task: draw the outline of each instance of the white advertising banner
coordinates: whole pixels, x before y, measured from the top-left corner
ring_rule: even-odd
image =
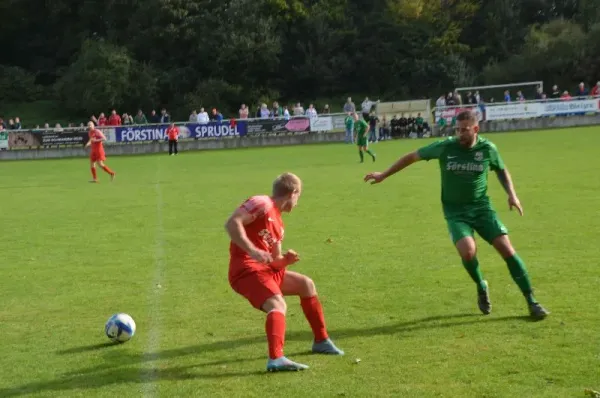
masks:
[[[572,99],[572,100],[557,101],[553,102],[541,103],[542,113],[545,116],[578,113],[591,113],[600,111],[599,99],[581,100]]]
[[[486,116],[486,120],[497,120],[520,119],[534,118],[542,116],[543,112],[542,104],[538,103],[513,103],[515,104],[491,105],[487,105],[485,109]]]

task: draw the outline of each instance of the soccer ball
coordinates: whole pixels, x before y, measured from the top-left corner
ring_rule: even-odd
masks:
[[[105,328],[105,333],[107,337],[111,340],[116,342],[123,343],[131,339],[134,335],[136,330],[136,326],[135,322],[131,316],[127,314],[123,313],[119,313],[110,317],[106,323]]]

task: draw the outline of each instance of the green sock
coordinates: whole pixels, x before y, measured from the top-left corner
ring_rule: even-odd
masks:
[[[476,284],[479,292],[487,290],[487,287],[483,280],[483,276],[480,269],[479,264],[477,257],[474,257],[471,261],[462,260],[462,262],[464,267],[469,274],[472,279]]]
[[[526,299],[529,304],[532,304],[537,302],[533,295],[532,290],[531,283],[524,263],[516,252],[512,257],[506,258],[505,261],[509,269],[510,274],[517,285],[522,292]]]
[[[375,157],[373,153],[369,150],[365,151],[373,158]]]
[[[362,150],[359,150],[359,153],[361,162],[364,161],[364,155]]]

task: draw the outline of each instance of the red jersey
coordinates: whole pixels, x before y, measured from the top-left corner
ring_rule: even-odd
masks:
[[[100,117],[98,120],[98,126],[105,126],[107,123],[107,118],[105,117]]]
[[[177,139],[179,134],[179,130],[177,126],[173,126],[175,127],[169,127],[166,132],[169,140],[175,140]]]
[[[117,114],[113,115],[111,115],[108,120],[108,125],[111,126],[119,126],[122,124],[122,120],[120,116]]]
[[[254,196],[245,201],[240,207],[253,216],[253,221],[244,227],[248,239],[259,249],[272,253],[274,248],[284,239],[284,226],[280,212],[275,205],[272,199],[268,196]],[[250,257],[251,256],[234,243],[230,241],[230,262],[229,277],[232,281],[246,272],[258,269],[264,269],[265,264],[260,264]]]
[[[97,142],[92,142],[91,144],[91,148],[92,152],[98,152],[103,151],[103,144],[102,140]],[[97,139],[101,139],[102,137],[102,133],[101,131],[97,129],[92,129],[94,130],[89,131],[89,137],[90,141],[93,138]]]

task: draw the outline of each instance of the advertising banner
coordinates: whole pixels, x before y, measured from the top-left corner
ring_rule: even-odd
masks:
[[[232,123],[228,122],[210,122],[205,124],[191,123],[187,123],[183,125],[176,125],[179,129],[179,139],[202,139],[244,136],[246,133],[247,122]],[[116,142],[132,142],[155,141],[163,141],[167,139],[166,131],[170,124],[160,124],[158,125],[136,126],[119,127],[115,128],[115,138]]]
[[[8,131],[0,131],[0,149],[7,149],[9,148],[8,139]]]
[[[329,131],[333,130],[333,121],[331,116],[318,116],[318,117],[310,119],[310,132],[322,132]]]
[[[308,117],[299,117],[288,120],[263,119],[251,120],[243,122],[247,124],[247,134],[250,135],[254,134],[277,133],[304,132],[310,131],[310,121]]]
[[[492,105],[486,105],[486,120],[490,121],[497,120],[526,119],[529,118],[534,118],[542,116],[542,104],[538,103],[513,103],[515,104]]]
[[[539,104],[541,109],[540,108],[541,115],[546,116],[573,114],[577,113],[581,114],[597,112],[600,110],[600,100],[596,99],[592,99],[590,100],[572,100],[548,102]]]

